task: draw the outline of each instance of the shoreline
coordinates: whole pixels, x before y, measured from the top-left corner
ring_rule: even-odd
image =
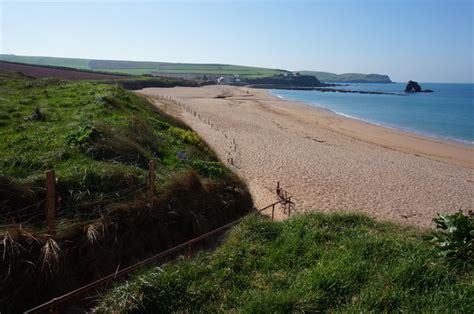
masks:
[[[467,168],[474,169],[474,145],[465,144],[440,138],[423,135],[418,133],[376,124],[359,118],[351,117],[335,112],[330,109],[300,101],[289,100],[283,97],[272,94],[271,90],[267,90],[268,96],[278,101],[285,101],[292,104],[299,104],[319,112],[326,115],[332,115],[334,119],[338,119],[339,125],[336,123],[326,127],[331,127],[333,131],[338,131],[362,141],[368,142],[374,144],[379,145],[385,148],[397,150],[407,153],[418,154],[431,159],[444,162],[456,164]]]
[[[377,219],[413,225],[424,228],[431,226],[431,221],[438,213],[474,210],[474,148],[459,144],[445,142],[344,117],[330,111],[300,102],[284,100],[262,89],[225,86],[207,86],[198,88],[149,88],[138,91],[162,110],[184,121],[205,140],[223,163],[233,158],[233,164],[227,162],[229,168],[246,181],[257,208],[265,206],[275,201],[275,187],[278,180],[294,198],[297,212],[313,211],[330,212],[362,212]],[[182,106],[166,100],[162,97],[174,99],[188,108],[185,112]],[[283,212],[277,212],[276,219],[285,219]]]
[[[282,96],[274,94],[272,89],[267,89],[269,96],[276,97],[279,99],[291,102],[299,102],[316,109],[326,111],[338,115],[338,116],[368,124],[379,127],[404,133],[418,136],[428,140],[438,141],[447,144],[456,144],[464,146],[468,148],[474,148],[474,142],[469,141],[455,138],[451,138],[425,133],[418,131],[413,130],[405,129],[401,127],[385,125],[383,123],[372,121],[335,111],[331,109],[318,104],[314,104],[302,101],[288,99]]]

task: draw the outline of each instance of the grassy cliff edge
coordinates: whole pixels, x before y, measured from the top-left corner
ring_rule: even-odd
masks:
[[[0,263],[0,312],[20,312],[95,280],[134,263],[243,216],[252,210],[252,201],[246,186],[219,161],[204,141],[184,124],[168,116],[140,97],[117,86],[90,81],[68,82],[55,79],[33,79],[10,73],[0,73],[0,199],[0,253],[3,257]],[[58,207],[56,218],[56,234],[52,235],[45,228],[44,203],[37,203],[45,198],[45,171],[55,169],[57,181]],[[156,160],[156,193],[151,202],[146,193],[149,160]]]
[[[263,217],[250,216],[231,231],[223,245],[213,252],[202,253],[192,260],[182,260],[138,274],[124,285],[120,285],[104,297],[95,311],[99,313],[114,311],[132,313],[179,312],[234,312],[257,313],[322,312],[448,312],[471,313],[474,309],[474,300],[470,297],[474,292],[473,271],[456,269],[444,260],[438,258],[432,245],[423,239],[424,234],[412,228],[377,222],[365,216],[350,214],[313,214],[298,215],[284,222],[273,222]]]

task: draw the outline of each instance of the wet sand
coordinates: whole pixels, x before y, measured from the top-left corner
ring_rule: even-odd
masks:
[[[294,197],[297,212],[310,211],[335,212],[364,212],[377,219],[428,227],[436,213],[474,209],[474,148],[373,125],[353,119],[346,118],[325,110],[312,107],[303,103],[284,100],[271,95],[265,90],[225,86],[209,86],[198,88],[149,88],[138,91],[163,110],[183,120],[206,140],[224,163],[231,157],[234,165],[228,165],[247,182],[257,207],[262,207],[275,201],[275,189],[277,180]],[[169,97],[187,106],[188,110],[158,97]],[[283,220],[284,216],[279,208],[277,217]]]

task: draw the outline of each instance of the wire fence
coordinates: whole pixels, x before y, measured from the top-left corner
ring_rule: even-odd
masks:
[[[243,220],[247,215],[201,235],[176,246],[141,261],[135,264],[122,269],[118,265],[117,271],[79,288],[49,301],[25,312],[26,313],[61,313],[71,301],[79,299],[93,290],[113,281],[115,281],[138,270],[157,262],[162,261],[168,258],[168,261],[173,261],[178,257],[184,255],[179,253],[184,251],[187,257],[191,257],[193,253],[193,247],[197,247],[202,241],[222,233],[226,231]],[[250,215],[258,214],[268,209],[272,209],[272,221],[274,217],[274,212],[277,205],[289,206],[290,208],[295,205],[290,196],[282,189],[278,182],[277,189],[277,201],[267,206],[260,209],[255,209]],[[285,212],[289,217],[291,214],[291,209]],[[169,257],[175,257],[170,260]]]
[[[46,172],[46,198],[35,203],[19,209],[9,210],[0,209],[0,227],[7,228],[22,226],[34,223],[37,225],[45,221],[49,233],[55,234],[56,219],[60,218],[77,220],[86,217],[91,218],[103,213],[104,208],[99,205],[107,206],[111,203],[126,200],[148,189],[148,203],[153,202],[155,183],[155,161],[149,161],[149,178],[147,182],[144,182],[114,191],[99,195],[97,199],[89,201],[78,198],[67,196],[61,196],[56,193],[56,183],[54,170],[50,170]],[[65,203],[69,206],[60,206]]]
[[[10,221],[10,224],[3,224],[3,228],[45,221],[49,235],[55,235],[58,218],[77,220],[83,220],[103,213],[97,212],[80,210],[85,207],[89,208],[102,204],[108,204],[132,197],[147,190],[148,203],[153,203],[155,188],[155,162],[150,160],[148,181],[101,195],[100,199],[89,202],[85,202],[64,207],[60,205],[64,200],[69,204],[74,203],[75,199],[71,197],[62,197],[56,194],[56,182],[54,170],[46,172],[46,198],[25,207],[11,211],[0,213],[0,222]],[[116,272],[36,307],[25,313],[59,313],[59,309],[70,300],[76,299],[107,283],[122,277],[150,264],[170,258],[185,250],[187,256],[191,256],[193,251],[202,241],[227,230],[241,221],[245,216],[183,243],[121,270],[119,265]],[[283,190],[278,181],[276,191],[277,201],[261,209],[254,209],[251,215],[271,209],[271,219],[274,219],[277,205],[283,206],[285,214],[289,217],[294,206],[290,196]]]

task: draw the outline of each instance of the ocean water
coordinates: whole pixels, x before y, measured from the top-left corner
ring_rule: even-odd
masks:
[[[423,89],[432,89],[435,93],[424,93],[410,94],[406,96],[361,94],[347,93],[291,90],[271,90],[272,94],[288,100],[302,101],[308,104],[325,108],[342,115],[383,126],[416,133],[427,136],[459,142],[470,145],[474,145],[474,84],[453,84],[431,83],[419,83]],[[366,91],[376,91],[405,94],[404,90],[406,83],[382,84],[363,84],[355,83],[333,88]]]

